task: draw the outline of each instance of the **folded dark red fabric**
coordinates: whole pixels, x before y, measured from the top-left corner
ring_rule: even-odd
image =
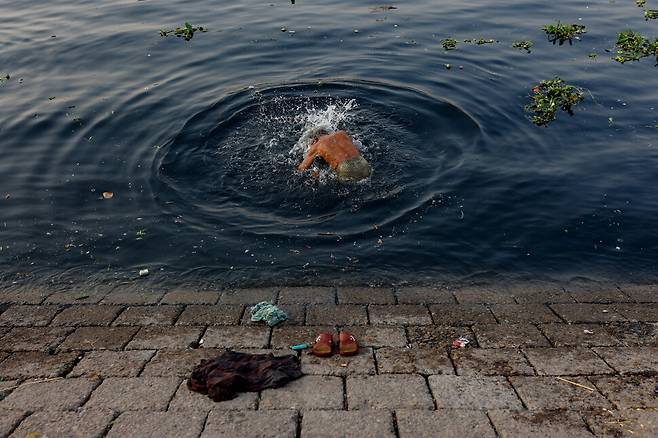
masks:
[[[228,351],[216,358],[204,360],[194,369],[188,381],[187,385],[190,390],[207,395],[215,401],[229,400],[235,397],[238,392],[250,392],[279,387],[302,376],[300,363],[297,357],[293,355],[275,357],[271,354],[253,354]]]

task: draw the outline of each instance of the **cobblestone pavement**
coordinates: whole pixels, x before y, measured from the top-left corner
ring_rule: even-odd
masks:
[[[274,288],[216,291],[177,290],[166,293],[107,293],[75,290],[53,293],[0,289],[0,436],[25,437],[219,437],[525,437],[658,436],[658,286],[529,283],[461,288],[368,288],[342,287]],[[353,332],[361,342],[361,353],[353,358],[300,356],[305,376],[282,388],[242,394],[234,400],[218,403],[186,389],[185,379],[199,360],[219,354],[224,349],[289,354],[288,345],[312,341],[317,333],[342,329]],[[264,300],[273,300],[290,315],[288,321],[274,329],[249,321],[248,305]],[[463,336],[470,341],[465,348],[451,349],[453,341]]]

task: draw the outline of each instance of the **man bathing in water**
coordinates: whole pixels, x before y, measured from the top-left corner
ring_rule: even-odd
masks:
[[[303,162],[298,166],[298,170],[303,172],[309,168],[316,157],[322,158],[336,173],[339,181],[343,182],[350,181],[359,181],[368,178],[371,173],[371,167],[367,161],[362,157],[349,135],[343,131],[339,131],[334,133],[322,135],[313,143],[309,149]]]

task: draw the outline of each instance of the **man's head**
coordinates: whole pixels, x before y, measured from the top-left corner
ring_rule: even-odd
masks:
[[[372,169],[368,162],[361,156],[340,163],[336,169],[338,180],[342,182],[351,182],[360,181],[366,179],[371,175]]]

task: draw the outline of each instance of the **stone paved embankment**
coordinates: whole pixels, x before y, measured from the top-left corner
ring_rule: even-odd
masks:
[[[613,436],[656,437],[658,428],[658,286],[621,285],[601,287],[530,283],[492,287],[448,288],[382,288],[320,287],[229,290],[216,292],[178,290],[165,293],[109,293],[72,291],[53,293],[0,290],[0,436],[170,437],[446,437]],[[228,402],[216,403],[186,389],[185,379],[200,359],[214,356],[224,349],[289,354],[289,344],[312,341],[317,333],[340,329],[352,331],[362,343],[361,353],[356,357],[319,359],[305,353],[300,357],[305,376],[282,388],[244,394]],[[273,329],[249,321],[248,305],[265,300],[274,301],[289,314],[289,321]],[[465,349],[452,349],[449,345],[460,336],[471,340]]]

